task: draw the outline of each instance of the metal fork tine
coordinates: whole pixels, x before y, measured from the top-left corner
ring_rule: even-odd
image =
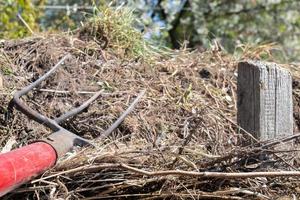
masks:
[[[22,102],[21,97],[22,96],[26,94],[37,86],[43,81],[47,78],[70,56],[70,54],[68,54],[62,58],[59,62],[46,73],[38,79],[29,85],[25,87],[21,90],[15,93],[13,99],[10,103],[8,107],[8,110],[12,110],[12,107],[15,106],[19,110],[30,118],[46,126],[55,131],[59,130],[60,126],[53,120],[43,115],[32,109]]]
[[[58,124],[69,118],[74,116],[78,114],[84,110],[86,108],[94,101],[100,96],[103,91],[104,90],[101,90],[96,93],[90,98],[78,107],[71,110],[58,117],[54,119]]]
[[[70,55],[69,53],[68,55],[64,56],[59,62],[46,73],[38,79],[29,85],[25,87],[21,90],[15,93],[14,97],[9,106],[9,110],[11,110],[13,106],[17,106],[15,107],[30,118],[46,126],[55,131],[59,131],[62,127],[59,126],[59,122],[60,123],[69,118],[81,112],[100,96],[103,91],[104,90],[101,90],[96,93],[90,98],[81,105],[78,107],[73,109],[54,119],[54,120],[47,117],[43,115],[32,109],[25,104],[21,101],[20,97],[26,94],[30,91],[34,89],[36,87],[43,81],[47,78],[66,60]]]
[[[69,54],[66,55],[53,67],[46,73],[39,78],[35,81],[18,92],[17,92],[19,97],[26,94],[30,91],[34,89],[36,87],[47,78],[60,66],[61,66],[66,59],[71,55]]]

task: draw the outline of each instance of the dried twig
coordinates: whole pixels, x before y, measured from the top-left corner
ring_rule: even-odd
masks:
[[[267,172],[269,171],[261,172],[233,172],[229,173],[223,172],[199,172],[179,170],[152,171],[153,172],[133,167],[123,163],[116,164],[105,164],[99,165],[85,166],[57,173],[50,176],[41,178],[33,181],[30,183],[35,183],[41,180],[45,180],[59,175],[66,174],[74,173],[80,171],[91,171],[89,170],[95,171],[99,170],[106,169],[120,168],[128,170],[135,173],[150,176],[185,176],[192,177],[213,178],[217,178],[234,179],[245,178],[268,177],[287,177],[300,176],[300,171],[287,171]]]
[[[28,24],[23,18],[20,14],[19,12],[17,15],[17,16],[26,27],[30,32],[32,34],[34,34],[33,30],[31,28]]]

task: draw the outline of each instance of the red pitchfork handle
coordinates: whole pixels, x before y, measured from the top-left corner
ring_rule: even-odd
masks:
[[[6,153],[0,154],[0,197],[4,195],[8,192],[16,188],[23,183],[29,181],[31,178],[40,174],[55,164],[57,157],[56,152],[52,146],[44,142],[37,142],[26,146]]]

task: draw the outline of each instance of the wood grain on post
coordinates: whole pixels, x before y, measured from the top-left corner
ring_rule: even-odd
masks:
[[[288,70],[284,69],[273,63],[268,63],[257,61],[248,61],[238,63],[238,112],[237,116],[238,124],[244,129],[253,135],[255,138],[264,140],[267,139],[274,139],[293,134],[293,118],[292,95],[292,79]]]

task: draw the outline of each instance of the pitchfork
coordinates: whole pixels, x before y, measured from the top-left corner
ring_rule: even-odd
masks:
[[[91,144],[91,141],[85,139],[67,130],[59,125],[61,123],[67,119],[81,112],[86,108],[101,95],[102,91],[98,91],[89,99],[80,106],[54,119],[49,118],[28,107],[20,98],[38,86],[43,81],[51,75],[70,55],[66,55],[52,68],[48,72],[32,83],[21,90],[15,93],[13,98],[9,105],[10,110],[13,106],[31,119],[51,129],[53,133],[46,137],[33,143],[12,151],[6,153],[0,154],[0,197],[9,192],[55,165],[58,159],[67,153],[75,146],[82,146]],[[101,138],[105,137],[116,128],[132,110],[144,93],[143,91],[122,115],[118,119],[104,134]]]

